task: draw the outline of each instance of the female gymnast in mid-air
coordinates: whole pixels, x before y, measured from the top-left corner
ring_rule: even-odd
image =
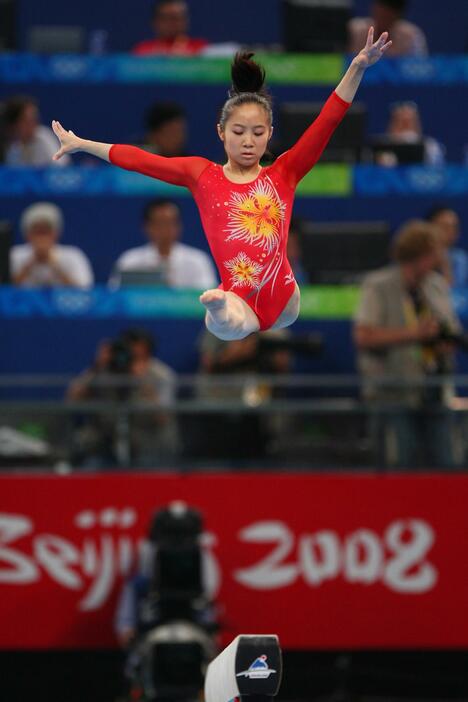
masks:
[[[317,162],[335,129],[344,116],[356,93],[365,70],[379,60],[391,45],[386,32],[374,43],[374,29],[370,28],[365,46],[353,60],[342,80],[326,102],[320,114],[294,146],[278,157],[272,166],[261,167],[260,162],[272,133],[272,112],[270,99],[264,89],[265,70],[253,61],[251,52],[237,54],[232,65],[232,89],[222,111],[217,129],[227,155],[227,162],[222,166],[201,157],[178,157],[168,158],[151,154],[134,146],[100,143],[82,139],[53,120],[52,127],[61,144],[54,160],[68,153],[84,151],[126,169],[139,172],[169,183],[189,188],[198,206],[205,233],[222,281],[221,288],[205,291],[199,299],[206,309],[206,327],[221,340],[241,339],[256,331],[288,327],[295,321],[299,313],[300,293],[286,255],[286,246],[295,190],[299,182]]]

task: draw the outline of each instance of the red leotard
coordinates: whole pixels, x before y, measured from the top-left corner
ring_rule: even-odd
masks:
[[[136,147],[120,145],[112,145],[109,156],[110,160],[115,165],[145,174],[169,183],[188,187],[192,193],[199,209],[204,230],[221,278],[223,289],[233,291],[251,307],[257,316],[262,330],[270,328],[281,314],[295,290],[295,279],[286,256],[286,247],[295,189],[298,183],[316,163],[335,129],[350,106],[333,92],[317,118],[293,147],[280,156],[273,165],[262,169],[258,177],[250,183],[238,184],[226,178],[222,166],[200,157],[166,158],[148,153]]]

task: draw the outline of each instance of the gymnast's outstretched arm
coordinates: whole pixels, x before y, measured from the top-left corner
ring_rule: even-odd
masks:
[[[53,160],[59,160],[64,154],[71,154],[79,152],[85,152],[107,161],[110,161],[109,154],[112,144],[103,143],[82,139],[70,130],[65,130],[58,120],[53,120],[51,126],[60,143],[60,147],[53,157]]]
[[[388,33],[384,32],[376,42],[374,42],[374,29],[370,28],[365,46],[353,60],[338,86],[326,102],[319,115],[296,143],[287,151],[278,158],[274,167],[282,170],[284,176],[293,188],[310,171],[317,162],[336,128],[341,121],[354,98],[366,69],[378,61],[385,53],[392,44],[388,40]]]
[[[370,26],[365,47],[356,55],[335,91],[338,96],[346,102],[352,102],[363,77],[365,70],[379,61],[392,44],[388,39],[388,32],[384,32],[375,43],[374,40],[374,28]]]
[[[210,162],[206,159],[199,157],[175,157],[169,158],[149,153],[137,147],[128,145],[101,143],[80,138],[71,131],[66,131],[59,122],[54,120],[52,124],[53,130],[60,142],[60,147],[52,159],[57,160],[67,153],[85,152],[128,170],[136,171],[171,184],[183,186],[190,188],[194,186],[200,175]]]

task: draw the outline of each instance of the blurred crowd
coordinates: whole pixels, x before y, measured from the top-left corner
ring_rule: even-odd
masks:
[[[180,208],[176,201],[168,199],[152,199],[144,206],[141,218],[141,236],[147,242],[123,252],[111,266],[112,270],[108,283],[110,288],[147,284],[175,288],[202,290],[214,287],[219,283],[211,257],[203,250],[183,243],[183,223]],[[89,288],[94,282],[91,261],[78,247],[61,244],[65,226],[64,216],[60,208],[52,202],[37,202],[24,209],[18,224],[25,243],[12,246],[10,253],[11,281],[14,285],[31,288],[64,287]],[[449,287],[462,288],[468,286],[468,252],[458,244],[461,233],[461,224],[457,212],[448,205],[437,204],[427,212],[426,220],[436,234],[437,249],[432,268],[439,272]],[[303,252],[303,242],[309,238],[307,221],[299,217],[293,217],[288,240],[288,257],[299,285],[317,283],[311,272],[310,262]],[[366,266],[364,261],[362,270],[355,273],[352,281],[348,279],[336,282],[359,282]]]
[[[338,3],[323,1],[316,3],[289,3],[284,0],[282,27],[292,36],[285,40],[283,49],[297,51],[346,51],[353,55],[364,46],[368,29],[373,24],[377,34],[388,30],[393,43],[389,53],[393,56],[427,56],[429,49],[423,29],[406,19],[410,3],[406,0],[369,0],[369,17],[351,17],[352,4]],[[360,143],[354,143],[351,160],[373,162],[390,167],[400,163],[421,162],[430,165],[442,165],[445,159],[444,143],[425,131],[424,118],[415,102],[405,102],[397,105],[389,105],[388,125],[383,134],[360,135]],[[51,130],[41,122],[38,102],[32,95],[8,95],[0,106],[0,158],[7,166],[49,166],[55,149],[56,140]],[[224,55],[231,57],[236,49],[242,48],[239,43],[211,44],[205,39],[192,36],[190,30],[190,4],[185,0],[157,0],[153,6],[148,31],[152,36],[140,42],[130,50],[134,56],[165,55]],[[122,141],[134,141],[147,150],[166,156],[190,156],[188,145],[189,120],[184,107],[174,102],[159,101],[149,106],[142,122],[139,136],[122,134]],[[319,39],[314,41],[312,29],[315,25],[320,36],[330,36],[330,46],[322,46]],[[300,30],[304,23],[308,24],[311,45],[304,44]],[[52,163],[60,168],[70,164],[69,157]],[[335,160],[350,160],[349,154],[335,156]],[[282,134],[280,142],[288,142],[288,134]],[[403,148],[408,145],[420,145],[420,149]],[[365,126],[366,113],[364,109],[362,120]],[[309,18],[300,12],[312,13]],[[281,149],[283,145],[278,142],[274,145]]]
[[[422,29],[405,19],[408,2],[404,0],[371,0],[369,17],[355,17],[346,21],[346,13],[343,14],[345,41],[342,48],[353,54],[359,51],[365,43],[369,27],[373,24],[378,33],[389,30],[393,41],[391,52],[394,56],[423,56],[428,54],[427,42]],[[209,43],[207,39],[190,36],[190,27],[189,4],[184,0],[158,0],[154,5],[150,23],[150,30],[153,35],[151,39],[145,39],[132,48],[134,55],[145,56],[159,54],[188,55],[209,55],[221,47]],[[333,10],[337,3],[326,2],[316,3],[322,11]],[[229,51],[233,48],[229,45]]]
[[[72,464],[89,469],[125,463],[143,467],[164,465],[185,455],[199,460],[248,461],[288,452],[301,423],[294,415],[272,412],[264,416],[244,410],[294,396],[292,388],[275,384],[274,377],[294,373],[296,354],[317,352],[309,338],[305,344],[293,329],[252,335],[241,341],[221,342],[205,330],[200,336],[198,380],[187,392],[189,397],[218,407],[238,403],[237,409],[225,413],[200,410],[187,417],[173,409],[184,396],[174,369],[157,358],[157,342],[146,329],[128,329],[116,339],[103,339],[90,365],[68,386],[67,399],[71,404],[97,403],[98,411],[79,413],[73,434]],[[456,467],[465,461],[466,444],[453,411],[455,396],[451,378],[455,370],[456,349],[463,340],[463,329],[453,307],[451,287],[468,285],[468,253],[456,245],[461,226],[455,210],[442,204],[433,207],[424,219],[405,221],[393,237],[387,265],[374,271],[359,271],[354,282],[363,288],[353,327],[357,364],[362,380],[362,399],[369,411],[369,431],[381,465],[402,467],[415,465]],[[216,285],[216,275],[208,254],[180,243],[182,227],[177,205],[169,200],[150,201],[143,212],[143,227],[149,243],[124,253],[115,264],[110,286],[133,285],[140,275],[146,283],[149,274],[166,287],[183,288]],[[50,203],[37,203],[23,213],[21,224],[27,243],[13,248],[13,273],[16,284],[37,286],[90,285],[92,278],[88,261],[78,249],[56,244],[63,225],[60,209]],[[305,220],[294,218],[288,247],[292,264],[302,283],[310,283],[302,250],[308,232]],[[144,412],[129,413],[124,427],[108,404],[143,405]]]

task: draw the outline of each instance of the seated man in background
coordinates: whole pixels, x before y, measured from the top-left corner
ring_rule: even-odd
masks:
[[[146,116],[146,127],[145,142],[142,147],[152,153],[167,157],[181,157],[189,155],[186,148],[187,140],[187,120],[185,110],[178,104],[174,102],[159,102],[153,104],[149,109]]]
[[[155,281],[162,285],[177,288],[207,289],[218,285],[215,270],[208,254],[196,248],[180,243],[182,225],[179,207],[173,201],[158,199],[152,201],[145,207],[143,215],[143,228],[149,240],[148,244],[128,250],[122,254],[116,262],[110,282],[111,286],[118,287],[122,282],[122,275],[129,272],[146,273],[154,272]]]
[[[456,288],[462,288],[468,286],[468,253],[463,248],[455,246],[460,234],[460,221],[458,215],[453,209],[448,206],[436,206],[427,214],[427,220],[436,226],[439,234],[439,239],[441,246],[441,256],[439,269],[449,285]]]
[[[70,157],[66,155],[64,163],[51,160],[56,150],[57,140],[52,130],[48,127],[39,124],[39,110],[35,99],[30,96],[12,96],[3,104],[2,118],[5,134],[4,163],[8,166],[33,166],[38,167],[57,166],[65,166],[70,165]]]
[[[191,55],[200,53],[208,44],[208,40],[189,37],[189,9],[186,0],[157,0],[154,6],[152,22],[152,28],[155,35],[154,39],[142,41],[133,48],[132,53],[136,55],[143,56],[158,54]]]
[[[99,345],[93,365],[72,381],[67,392],[67,400],[74,402],[92,401],[129,403],[136,402],[151,402],[156,408],[143,413],[129,414],[129,424],[122,429],[122,423],[115,414],[102,412],[88,416],[75,435],[76,460],[84,467],[91,468],[107,467],[130,460],[133,466],[144,467],[154,467],[175,456],[177,449],[177,428],[174,416],[170,410],[176,398],[176,375],[170,367],[155,357],[155,342],[151,334],[143,329],[128,329],[115,341],[105,340]],[[119,378],[124,383],[115,384]],[[127,440],[127,446],[122,445]]]
[[[388,52],[388,56],[426,56],[428,52],[426,38],[422,30],[414,24],[404,19],[407,7],[407,0],[374,0],[371,4],[371,17],[354,17],[349,24],[349,53],[355,54],[365,43],[369,27],[374,26],[376,36],[380,36],[383,31],[388,31],[392,45]]]
[[[453,368],[453,347],[442,340],[444,334],[457,334],[460,330],[460,324],[453,309],[448,285],[442,276],[434,271],[439,255],[438,235],[434,226],[424,221],[414,220],[405,224],[396,235],[393,249],[395,264],[369,274],[364,280],[361,299],[355,321],[354,338],[358,351],[358,365],[363,378],[364,397],[374,408],[371,415],[375,431],[374,438],[382,452],[380,459],[389,467],[411,467],[415,465],[453,467],[459,463],[453,418],[447,406],[447,385],[442,384],[444,376],[449,377]],[[441,378],[441,383],[436,386],[425,380]]]
[[[94,281],[91,266],[86,256],[79,248],[72,246],[64,246],[57,243],[61,235],[64,224],[62,211],[56,205],[46,202],[38,202],[25,209],[21,216],[20,227],[23,235],[27,243],[12,247],[10,254],[10,265],[12,282],[16,285],[26,287],[55,287],[59,286],[85,288],[91,287]]]
[[[424,164],[432,166],[440,166],[444,164],[445,160],[445,147],[432,137],[428,136],[424,134],[420,115],[418,107],[415,102],[403,102],[392,105],[390,109],[390,117],[386,133],[389,143],[400,144],[412,144],[422,142],[424,147]],[[396,163],[386,164],[385,162],[381,165],[399,165]]]

